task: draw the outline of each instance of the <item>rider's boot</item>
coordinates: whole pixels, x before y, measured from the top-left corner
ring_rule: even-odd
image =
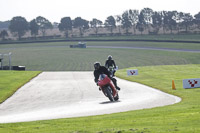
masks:
[[[119,90],[120,90],[120,87],[116,86],[116,89]]]

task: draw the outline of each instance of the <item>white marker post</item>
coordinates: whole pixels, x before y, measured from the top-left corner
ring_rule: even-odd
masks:
[[[138,70],[136,69],[134,70],[127,70],[127,75],[130,76],[138,75]]]
[[[183,88],[186,88],[184,89],[189,88],[200,88],[200,78],[195,78],[193,79],[184,79],[183,82]]]

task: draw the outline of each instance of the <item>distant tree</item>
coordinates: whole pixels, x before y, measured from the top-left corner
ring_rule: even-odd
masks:
[[[95,32],[96,36],[97,35],[99,28],[102,26],[103,22],[102,21],[95,18],[91,21],[90,22],[91,28],[93,28]]]
[[[136,27],[141,33],[142,34],[145,28],[146,22],[145,23],[143,12],[140,12],[139,16],[138,17],[138,22],[136,26]]]
[[[132,24],[133,30],[134,30],[134,34],[136,34],[136,25],[138,21],[139,11],[140,10],[129,10],[129,18]]]
[[[161,11],[162,25],[163,31],[163,33],[164,35],[167,29],[167,26],[164,21],[164,19],[167,13],[167,11]]]
[[[79,29],[80,33],[81,38],[82,37],[84,33],[85,30],[89,28],[89,21],[86,20],[81,18],[82,17],[78,17],[74,19],[73,24],[74,27]]]
[[[118,26],[119,34],[121,34],[121,30],[122,20],[122,16],[121,15],[117,15],[115,19],[117,24],[116,23],[117,28]]]
[[[198,29],[200,29],[200,12],[194,15],[195,18],[194,21],[195,25],[196,24]]]
[[[142,36],[142,34],[143,32],[145,28],[144,29],[144,24],[138,22],[136,26],[136,27],[140,32]]]
[[[26,30],[27,32],[29,28],[28,27],[28,23],[24,17],[19,16],[17,17],[13,17],[11,21],[10,22],[9,30],[14,34],[17,34],[19,41],[24,34],[25,36]]]
[[[152,25],[152,20],[153,10],[149,8],[145,8],[141,10],[142,13],[144,17],[145,24],[145,28],[149,29],[148,30],[149,32],[150,28],[149,30],[151,23]]]
[[[34,19],[30,21],[29,26],[30,32],[31,30],[31,35],[35,37],[35,39],[37,34],[38,36],[39,26],[38,24],[37,24],[35,19]]]
[[[162,24],[162,19],[161,12],[154,12],[152,16],[152,27],[154,28],[154,32],[157,34],[158,33],[160,28]]]
[[[107,17],[107,19],[105,21],[105,27],[110,30],[111,34],[113,34],[113,29],[116,28],[116,22],[114,17],[112,16],[111,16]]]
[[[130,33],[129,32],[129,27],[130,29],[132,25],[131,20],[129,16],[129,11],[125,11],[122,15],[122,28],[126,30],[126,34]]]
[[[73,30],[72,29],[72,21],[70,17],[65,17],[63,18],[62,18],[58,26],[58,27],[60,31],[64,31],[65,33],[66,38],[68,38],[69,34],[69,31]]]
[[[48,29],[52,29],[53,27],[50,21],[45,18],[41,16],[39,16],[36,18],[36,22],[39,26],[39,30],[40,29],[43,35],[43,38],[45,36],[47,28]]]
[[[172,34],[172,30],[175,29],[176,25],[177,24],[175,18],[174,20],[175,14],[175,12],[169,11],[168,12],[164,12],[164,18],[163,22],[165,27],[171,31],[171,35]]]
[[[185,26],[185,32],[188,33],[188,31],[189,27],[193,25],[193,17],[194,16],[190,15],[190,13],[184,13],[183,16],[183,20],[181,24],[184,28]]]
[[[4,30],[0,32],[0,38],[2,38],[2,40],[5,40],[6,37],[8,37],[8,34],[6,30]]]
[[[181,27],[181,23],[183,20],[183,14],[185,13],[181,12],[173,11],[174,15],[173,18],[176,22],[176,29],[178,30],[178,34],[179,34]]]

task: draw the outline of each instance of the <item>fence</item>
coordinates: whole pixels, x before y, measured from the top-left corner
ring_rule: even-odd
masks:
[[[1,62],[0,66],[0,70],[11,70],[12,69],[11,64],[11,57],[12,53],[10,52],[7,54],[0,54],[0,64]]]

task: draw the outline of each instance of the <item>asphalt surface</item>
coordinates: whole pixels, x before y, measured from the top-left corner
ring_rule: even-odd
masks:
[[[168,48],[154,47],[143,47],[129,46],[130,47],[122,46],[88,46],[86,47],[93,48],[116,48],[131,49],[136,49],[151,50],[157,50],[166,51],[170,51],[185,52],[192,52],[195,53],[193,52],[198,53],[200,52],[200,50],[196,49],[198,50],[190,49],[182,49],[172,48]]]
[[[123,49],[136,49],[149,50],[153,50],[168,51],[173,51],[182,52],[186,52],[199,53],[200,51],[199,49],[186,49],[178,48],[180,49],[176,48],[170,48],[154,47],[145,47],[129,46],[96,46],[88,45],[87,48],[110,48],[114,49],[112,48]],[[29,48],[42,47],[61,47],[65,48],[70,46],[62,45],[50,45],[52,46],[46,45],[48,46],[28,46]],[[3,49],[10,49],[23,48],[27,48],[27,46],[23,46],[19,47],[18,46],[14,47],[14,46],[11,48],[0,48]]]
[[[40,74],[40,75],[33,79],[18,90],[15,94],[0,105],[0,123],[4,123],[23,122],[29,121],[44,120],[75,117],[87,116],[108,114],[120,112],[150,108],[167,105],[174,104],[182,100],[178,97],[167,94],[153,88],[143,85],[136,83],[116,78],[121,89],[119,92],[119,101],[115,102],[110,102],[108,98],[104,96],[102,92],[98,90],[98,88],[94,82],[93,76],[93,72],[44,72]]]

